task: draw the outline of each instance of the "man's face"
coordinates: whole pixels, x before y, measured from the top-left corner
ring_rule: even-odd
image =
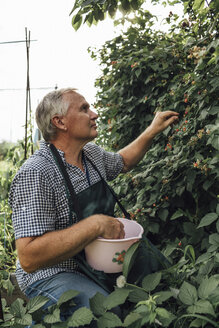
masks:
[[[97,131],[96,120],[98,115],[91,110],[90,106],[83,96],[75,92],[70,92],[63,96],[69,103],[69,107],[67,113],[64,117],[65,123],[66,128],[67,126],[67,132],[70,138],[83,141],[90,141],[97,137]]]

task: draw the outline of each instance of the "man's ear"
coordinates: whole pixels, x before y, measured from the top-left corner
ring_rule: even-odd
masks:
[[[57,115],[55,116],[51,119],[52,124],[57,127],[57,128],[62,130],[66,130],[65,122],[64,121],[64,117],[62,116]]]

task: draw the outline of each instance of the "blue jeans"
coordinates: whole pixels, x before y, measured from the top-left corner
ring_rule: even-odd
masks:
[[[80,292],[74,299],[76,306],[70,306],[61,311],[61,320],[66,321],[68,317],[72,315],[74,311],[81,307],[85,306],[89,308],[89,299],[95,295],[98,292],[104,295],[108,295],[108,293],[94,282],[85,276],[77,273],[73,273],[61,272],[49,278],[43,279],[32,284],[26,289],[25,293],[28,298],[32,298],[39,295],[48,297],[50,299],[43,308],[47,308],[52,305],[56,303],[60,297],[65,291],[72,290],[76,290]]]

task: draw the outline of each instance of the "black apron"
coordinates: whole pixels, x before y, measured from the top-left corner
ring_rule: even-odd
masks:
[[[64,180],[69,207],[69,226],[73,224],[73,216],[76,216],[78,221],[94,214],[104,214],[114,217],[114,209],[116,202],[126,218],[130,220],[130,216],[120,202],[112,189],[103,178],[97,168],[87,156],[85,159],[83,154],[83,160],[85,167],[86,174],[89,184],[88,188],[76,194],[62,159],[59,153],[53,144],[50,144],[51,151],[57,165],[64,179]],[[132,283],[140,283],[145,275],[164,269],[170,266],[170,264],[160,251],[159,251],[144,235],[135,255],[135,262],[130,271],[128,277],[128,281]],[[112,292],[116,283],[116,278],[122,273],[106,273],[94,269],[86,262],[84,250],[74,257],[75,262],[79,265],[79,270],[93,280],[104,289],[108,292]],[[101,177],[99,181],[92,185],[90,183],[89,174],[86,163],[86,158]]]

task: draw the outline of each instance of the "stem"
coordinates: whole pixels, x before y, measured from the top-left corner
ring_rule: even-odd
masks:
[[[126,285],[132,287],[145,291],[147,293],[148,293],[145,289],[136,285],[130,284],[131,283],[126,283]]]
[[[176,327],[176,324],[180,319],[188,317],[195,317],[203,320],[207,322],[212,324],[213,327],[218,328],[219,328],[219,325],[210,319],[204,316],[196,314],[187,314],[183,315],[175,321],[174,327]]]

